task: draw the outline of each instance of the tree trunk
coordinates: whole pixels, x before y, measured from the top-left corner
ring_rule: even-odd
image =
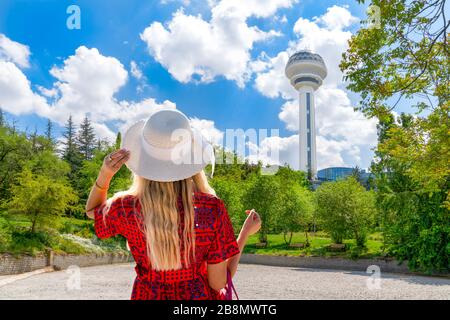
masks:
[[[259,238],[260,242],[267,242],[267,236],[265,232],[260,232]]]
[[[35,231],[35,228],[38,215],[39,214],[35,213],[33,218],[32,221],[31,232],[32,233],[36,232]]]
[[[288,244],[286,237],[286,232],[283,232],[283,236],[285,244],[289,245]]]
[[[310,245],[308,234],[308,231],[306,230],[305,232],[306,242],[305,246],[307,247],[311,246]]]
[[[291,230],[289,240],[289,246],[291,244],[293,235],[293,233]]]

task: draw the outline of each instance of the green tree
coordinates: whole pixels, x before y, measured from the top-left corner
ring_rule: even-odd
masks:
[[[77,139],[78,148],[82,155],[84,160],[88,160],[92,158],[94,154],[94,150],[96,149],[96,138],[93,127],[89,118],[86,116],[81,124],[78,132]]]
[[[72,189],[67,183],[64,183],[60,180],[54,180],[44,175],[34,174],[27,168],[17,176],[17,183],[12,186],[12,198],[6,205],[10,213],[18,213],[28,215],[32,224],[30,231],[35,232],[37,227],[48,226],[53,226],[57,223],[58,217],[62,215],[72,202],[76,202],[77,198]]]
[[[311,201],[311,194],[308,189],[311,186],[306,172],[292,170],[288,165],[284,166],[280,166],[275,174],[281,186],[280,193],[281,199],[278,214],[275,218],[275,227],[277,231],[282,231],[283,233],[286,244],[290,244],[293,236],[293,232],[304,231],[306,232],[307,244],[309,244],[307,232],[309,225],[312,221],[313,205]]]
[[[218,197],[224,201],[235,231],[237,232],[245,219],[246,216],[244,212],[248,208],[244,206],[243,200],[243,196],[245,193],[248,186],[248,182],[244,181],[236,181],[230,180],[224,177],[214,177],[210,182]]]
[[[309,181],[306,173],[302,171],[296,171],[292,169],[288,166],[280,166],[277,171],[275,175],[284,183],[282,184],[293,184],[299,186],[307,187],[309,188],[310,187],[310,183]]]
[[[234,228],[237,232],[246,218],[245,209],[251,209],[243,200],[245,193],[254,180],[260,173],[261,164],[252,164],[247,161],[240,158],[234,153],[225,151],[221,148],[216,148],[216,163],[214,177],[210,180],[210,184],[216,192],[217,196],[223,200],[226,206]],[[207,166],[205,170],[208,175],[211,171],[211,166]]]
[[[33,153],[31,144],[25,134],[15,132],[10,127],[4,126],[0,128],[0,199],[3,201],[9,198],[11,194],[10,190],[12,183],[13,185],[15,175],[21,171],[25,161],[32,157]]]
[[[51,120],[49,119],[48,119],[44,136],[47,139],[48,143],[52,150],[54,150],[55,145],[55,141],[53,136],[53,132],[54,126]]]
[[[377,189],[377,200],[380,211],[380,221],[384,234],[385,243],[389,252],[399,259],[408,261],[411,268],[426,271],[447,271],[449,264],[449,251],[450,217],[448,207],[448,192],[449,188],[448,171],[448,164],[441,152],[448,152],[449,139],[447,131],[448,125],[442,123],[444,116],[431,114],[427,119],[415,119],[410,116],[402,114],[397,122],[390,123],[376,150],[376,162],[372,165]],[[422,141],[425,132],[428,141],[425,145]],[[417,132],[425,125],[426,130]]]
[[[236,181],[246,180],[251,179],[256,176],[260,174],[261,170],[261,163],[255,164],[250,163],[247,159],[244,160],[235,153],[230,152],[226,151],[221,148],[215,148],[216,163],[214,177],[226,177],[231,180]],[[208,166],[206,171],[210,171],[210,166]]]
[[[379,140],[372,168],[375,178],[375,187],[378,191],[377,202],[380,209],[380,218],[388,251],[401,260],[408,260],[410,268],[429,271],[438,270],[449,271],[450,208],[449,177],[450,168],[448,164],[450,139],[449,101],[450,60],[448,50],[448,27],[450,23],[445,14],[445,0],[406,1],[401,0],[385,1],[378,0],[371,3],[379,7],[382,15],[379,28],[362,28],[351,38],[348,51],[344,55],[340,66],[344,73],[350,89],[360,94],[362,98],[359,108],[368,115],[377,117],[380,123]],[[391,111],[401,102],[412,104],[411,113],[416,113],[415,117],[403,114],[396,120]]]
[[[115,149],[120,149],[122,141],[122,137],[121,132],[118,132],[116,138],[115,145]]]
[[[63,134],[64,141],[62,142],[63,146],[62,151],[62,158],[69,163],[71,167],[71,171],[69,177],[72,180],[74,180],[81,165],[82,157],[77,145],[76,132],[76,127],[74,123],[71,115],[70,115],[65,125],[65,130]]]
[[[282,199],[281,194],[282,190],[280,184],[279,178],[275,176],[262,175],[257,177],[249,187],[243,198],[243,203],[249,208],[253,208],[260,214],[262,222],[261,228],[259,232],[259,240],[262,242],[267,242],[267,235],[272,227],[273,228],[276,217],[279,213],[281,206]]]
[[[340,66],[345,73],[345,80],[349,81],[348,88],[361,94],[362,99],[359,108],[368,114],[382,118],[388,115],[387,110],[392,110],[402,99],[415,97],[422,98],[417,105],[420,109],[433,107],[433,97],[437,99],[437,105],[442,106],[448,101],[449,97],[450,62],[448,49],[447,36],[449,22],[445,15],[445,0],[415,0],[411,1],[397,0],[388,1],[382,0],[373,0],[370,4],[379,7],[381,15],[380,26],[362,28],[349,40],[349,48],[343,56]],[[394,99],[393,105],[388,103]],[[363,3],[367,1],[358,0]]]
[[[357,166],[355,166],[352,170],[351,177],[352,175],[355,179],[356,180],[361,183],[362,182],[361,173],[361,169]]]
[[[58,180],[65,181],[67,176],[70,171],[70,165],[66,162],[58,158],[52,151],[48,150],[43,150],[31,156],[28,161],[24,163],[24,167],[26,167],[31,170],[33,174],[44,175],[54,180]]]
[[[374,194],[370,191],[366,191],[352,176],[346,179],[322,184],[316,191],[317,207],[317,215],[324,230],[330,233],[332,240],[336,243],[342,243],[345,238],[353,237],[356,241],[357,245],[361,247],[365,245],[367,235],[373,225],[376,211]]]
[[[45,133],[46,138],[50,141],[54,140],[53,139],[53,124],[51,120],[49,118],[47,121]]]
[[[314,207],[312,194],[313,193],[306,188],[293,184],[283,184],[282,191],[282,200],[279,212],[276,218],[276,224],[278,228],[282,230],[285,243],[291,245],[293,233],[301,231],[305,232],[306,240],[306,246],[309,246],[308,232],[309,228],[313,221],[313,217]]]

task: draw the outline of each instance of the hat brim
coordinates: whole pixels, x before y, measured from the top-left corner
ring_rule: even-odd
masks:
[[[130,158],[125,164],[134,174],[150,180],[162,182],[169,182],[183,180],[193,176],[198,173],[213,161],[213,155],[204,151],[208,148],[212,148],[211,144],[203,138],[201,134],[194,134],[195,143],[201,146],[202,154],[201,161],[196,161],[196,163],[176,163],[172,161],[161,160],[147,153],[142,144],[141,133],[146,121],[142,120],[129,127],[123,136],[121,147],[130,151]],[[191,152],[193,157],[193,149]]]

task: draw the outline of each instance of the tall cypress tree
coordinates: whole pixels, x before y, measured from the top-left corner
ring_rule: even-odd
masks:
[[[78,147],[84,159],[84,160],[88,160],[92,158],[97,145],[93,126],[92,126],[91,122],[86,115],[83,121],[80,126],[77,137],[77,141]]]
[[[54,126],[51,120],[49,119],[48,119],[45,132],[44,135],[44,137],[46,141],[44,141],[45,145],[45,148],[50,150],[53,151],[55,150],[56,143],[53,137],[53,128]]]
[[[121,145],[122,139],[121,132],[118,132],[116,138],[115,145],[115,149],[119,149]]]

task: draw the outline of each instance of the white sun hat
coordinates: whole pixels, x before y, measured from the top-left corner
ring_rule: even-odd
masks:
[[[212,146],[200,132],[190,126],[189,119],[181,112],[175,109],[162,109],[152,113],[147,120],[141,120],[130,127],[124,134],[121,147],[130,151],[130,157],[126,164],[129,169],[135,174],[150,180],[164,182],[168,182],[182,180],[193,176],[201,171],[207,164],[211,163],[214,171],[214,150]]]

